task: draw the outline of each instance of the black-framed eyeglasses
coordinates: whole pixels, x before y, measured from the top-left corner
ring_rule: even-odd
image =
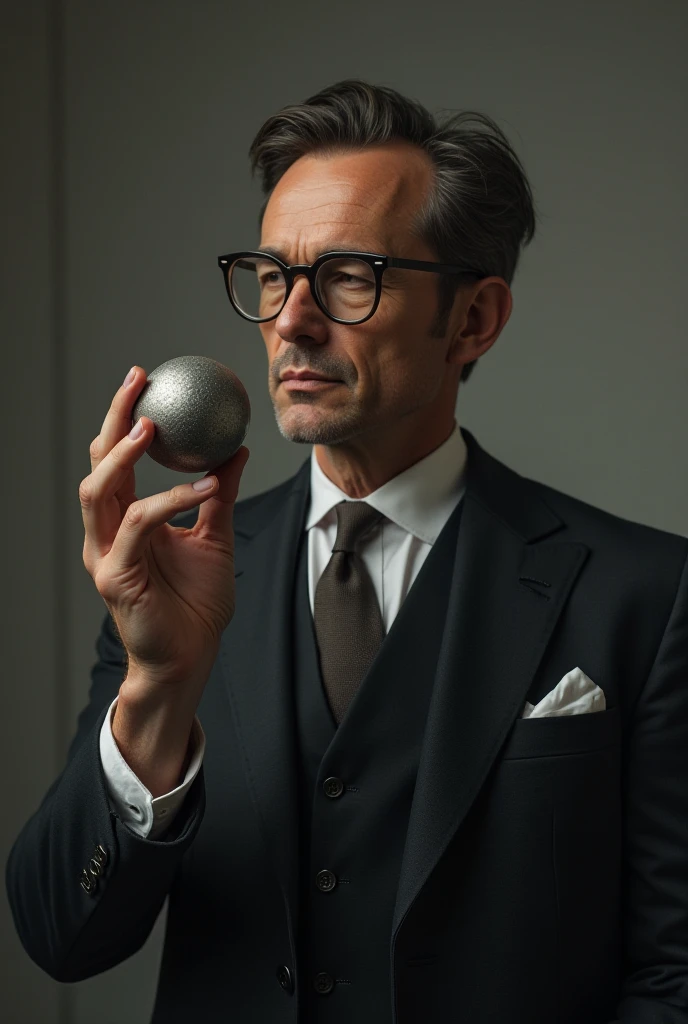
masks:
[[[288,265],[273,255],[259,251],[241,251],[218,256],[218,265],[222,271],[228,296],[236,312],[249,321],[261,323],[276,319],[290,295],[296,274],[303,274],[307,277],[313,298],[323,313],[336,323],[361,324],[372,317],[380,301],[383,273],[391,267],[445,274],[457,274],[479,279],[489,275],[473,269],[432,262],[391,257],[381,254],[353,251],[333,251],[323,254],[311,265]]]

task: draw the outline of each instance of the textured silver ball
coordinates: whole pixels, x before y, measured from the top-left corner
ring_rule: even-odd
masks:
[[[171,470],[191,473],[212,471],[234,455],[245,439],[250,421],[250,405],[248,395],[241,381],[230,369],[212,358],[201,356],[181,356],[162,363],[147,375],[147,382],[132,409],[132,425],[142,414],[151,419],[155,426],[155,435],[146,452],[156,462]]]

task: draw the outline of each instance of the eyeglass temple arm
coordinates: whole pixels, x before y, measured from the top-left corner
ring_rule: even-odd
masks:
[[[433,262],[387,257],[387,266],[391,267],[422,270],[430,272],[443,273],[461,273],[475,275],[480,277],[487,276],[481,272],[471,268],[459,267],[455,265],[438,264]]]

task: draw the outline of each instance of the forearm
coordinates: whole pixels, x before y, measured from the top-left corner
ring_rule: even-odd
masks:
[[[155,798],[176,788],[182,780],[188,761],[189,745],[194,719],[202,688],[190,685],[182,688],[158,684],[152,686],[130,673],[121,685],[111,724],[113,737],[124,759],[134,773]]]

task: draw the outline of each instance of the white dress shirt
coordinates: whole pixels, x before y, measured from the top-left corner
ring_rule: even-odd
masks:
[[[438,536],[464,494],[467,449],[456,419],[452,434],[434,451],[362,499],[352,499],[329,479],[320,468],[313,448],[311,456],[311,501],[306,523],[308,534],[309,595],[312,614],[316,585],[331,556],[337,533],[337,518],[334,506],[343,500],[363,500],[383,514],[384,518],[361,542],[359,551],[373,582],[386,632],[390,629],[400,607]],[[142,837],[152,840],[160,839],[172,822],[200,768],[205,750],[205,735],[196,715],[190,739],[192,755],[183,783],[170,792],[154,798],[126,763],[112,735],[111,719],[118,701],[115,697],[104,720],[100,734],[100,752],[111,806],[130,829]]]

